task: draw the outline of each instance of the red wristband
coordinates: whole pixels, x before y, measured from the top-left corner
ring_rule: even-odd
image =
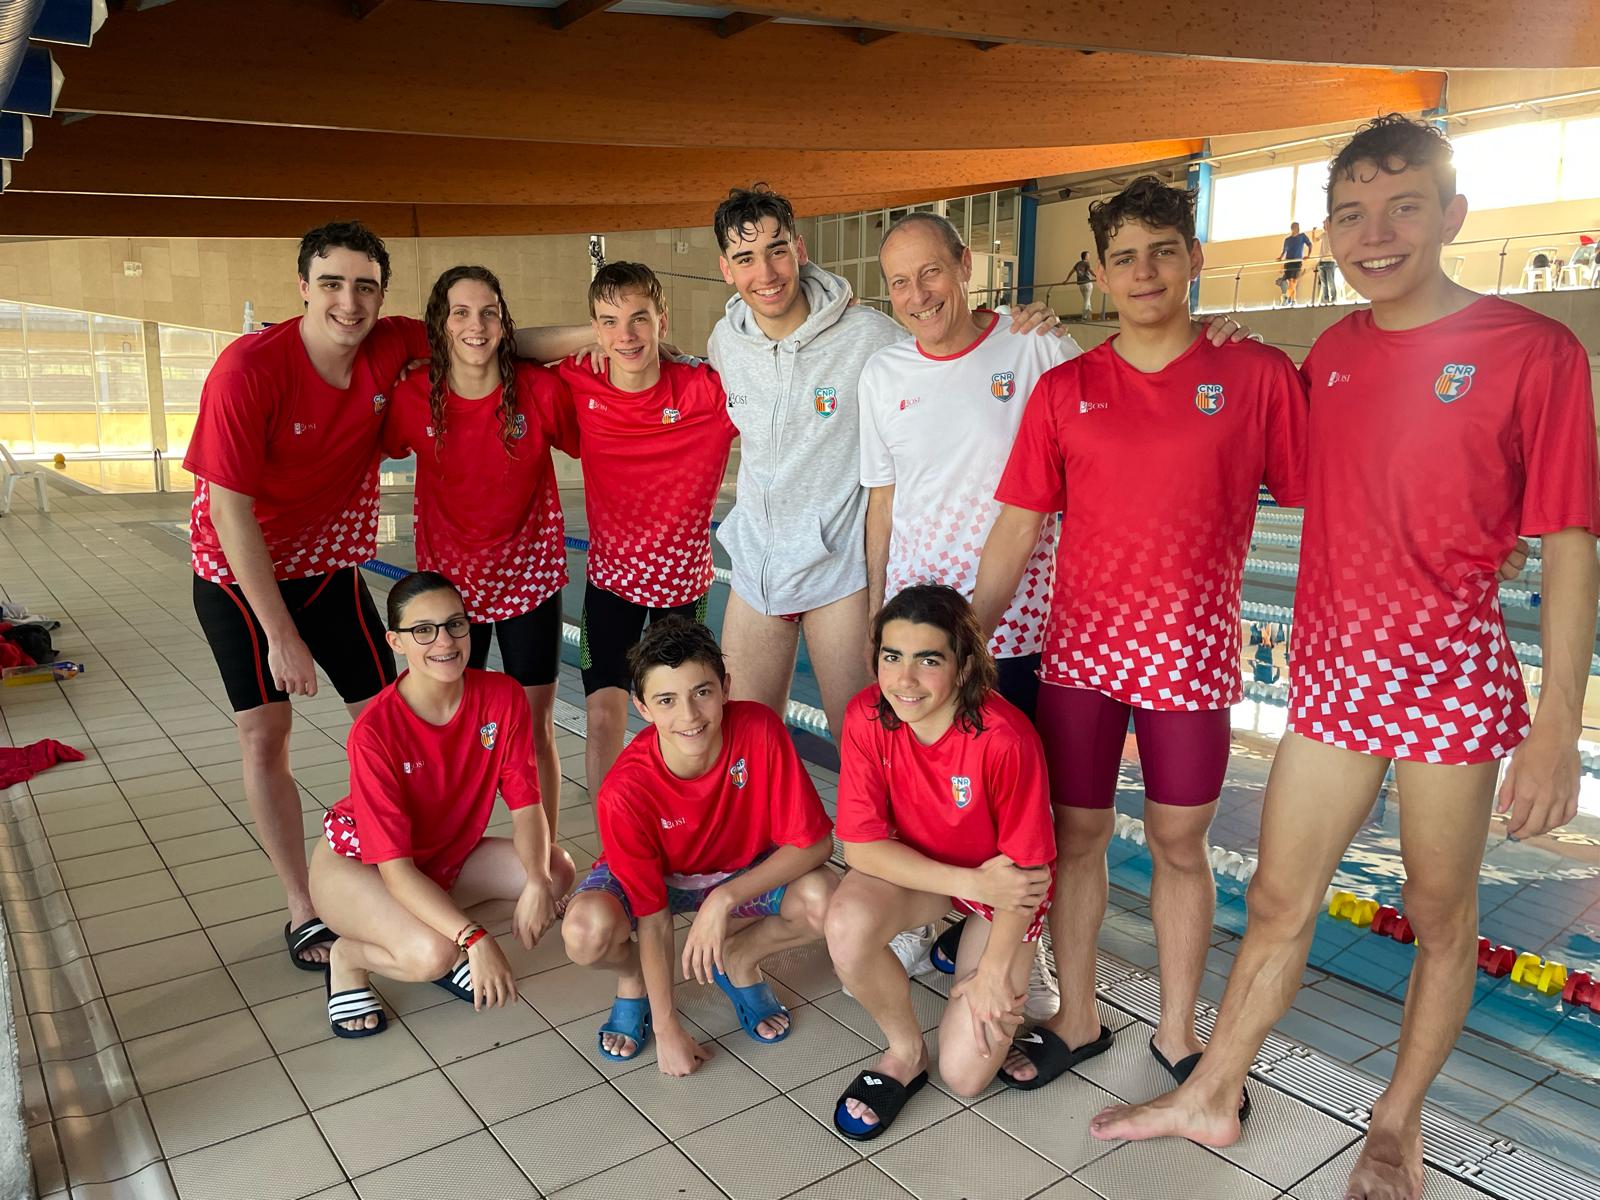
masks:
[[[470,950],[479,940],[486,936],[487,930],[481,926],[477,926],[465,939],[461,944],[461,949],[464,951]]]

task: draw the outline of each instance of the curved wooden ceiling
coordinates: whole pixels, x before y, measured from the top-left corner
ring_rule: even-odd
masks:
[[[936,0],[759,0],[716,18],[611,12],[605,0],[569,0],[557,7],[419,0],[260,0],[248,7],[205,0],[124,0],[88,49],[54,49],[66,77],[58,119],[43,125],[0,203],[0,234],[291,235],[334,211],[430,234],[583,232],[703,224],[728,186],[765,178],[812,213],[957,195],[1037,178],[1189,156],[1204,137],[1362,119],[1385,110],[1422,111],[1440,103],[1444,73],[1333,64],[1564,65],[1574,58],[1600,61],[1600,32],[1579,20],[1588,0],[1554,0],[1541,15],[1540,48],[1483,18],[1480,0],[1442,0],[1434,9],[1462,9],[1463,23],[1420,30],[1400,5],[1367,4],[1368,20],[1328,3],[1287,11],[1271,0],[1219,0],[1207,5],[1105,5],[1098,0],[994,0],[983,6]]]

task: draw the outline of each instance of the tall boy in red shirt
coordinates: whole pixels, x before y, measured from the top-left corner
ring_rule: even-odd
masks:
[[[1593,650],[1600,501],[1593,401],[1585,351],[1566,328],[1519,306],[1460,288],[1442,270],[1439,257],[1466,217],[1446,139],[1426,125],[1390,115],[1362,129],[1330,164],[1328,240],[1343,275],[1372,304],[1324,332],[1302,365],[1311,393],[1307,505],[1292,643],[1289,727],[1278,748],[1265,797],[1259,869],[1250,886],[1248,926],[1205,1057],[1184,1086],[1146,1105],[1108,1109],[1090,1125],[1098,1139],[1137,1139],[1173,1135],[1220,1147],[1238,1139],[1237,1097],[1254,1055],[1297,991],[1325,889],[1393,760],[1401,795],[1405,910],[1418,938],[1398,1053],[1390,1084],[1377,1102],[1345,1195],[1360,1200],[1418,1200],[1423,1190],[1422,1101],[1460,1031],[1474,988],[1478,875],[1492,809],[1509,814],[1508,835],[1525,839],[1561,826],[1576,813],[1582,704]],[[1498,602],[1497,569],[1520,535],[1543,537],[1542,692],[1532,724]],[[1514,752],[1497,800],[1500,761]]]
[[[604,853],[568,904],[562,929],[568,954],[576,962],[618,972],[617,998],[599,1036],[601,1055],[620,1062],[641,1054],[654,1028],[661,1072],[684,1077],[711,1056],[680,1023],[674,1007],[674,914],[695,913],[681,959],[684,976],[716,984],[730,997],[744,1032],[757,1041],[776,1042],[788,1036],[790,1016],[761,977],[759,963],[773,953],[820,939],[836,877],[825,864],[831,852],[831,822],[780,718],[758,702],[726,700],[728,682],[722,652],[707,628],[678,613],[654,622],[629,654],[634,708],[653,725],[622,751],[599,789],[595,811]]]

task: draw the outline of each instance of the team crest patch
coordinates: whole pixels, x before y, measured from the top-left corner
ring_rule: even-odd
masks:
[[[970,777],[964,776],[952,776],[950,780],[952,789],[952,795],[955,805],[959,809],[965,809],[970,803],[972,799],[972,786]]]
[[[525,437],[527,433],[527,422],[525,414],[519,412],[514,415],[512,423],[511,436],[513,440],[519,440]]]
[[[745,757],[741,757],[730,767],[729,775],[736,788],[742,789],[748,781],[747,763]]]
[[[814,390],[814,404],[816,412],[824,418],[831,416],[837,409],[837,389],[833,387],[819,387]]]
[[[1195,406],[1202,413],[1206,415],[1214,415],[1223,409],[1225,401],[1222,384],[1202,384],[1197,387],[1194,399]]]
[[[991,393],[993,397],[1003,402],[1008,401],[1015,395],[1016,388],[1014,372],[1010,371],[994,373],[991,378]]]
[[[480,741],[484,748],[492,750],[496,744],[498,732],[498,723],[492,721],[483,725],[480,729]]]
[[[373,410],[375,414],[381,413],[387,404],[388,399],[384,393],[377,393],[372,398]]]
[[[678,422],[681,418],[681,413],[679,409],[672,407],[664,407],[662,411],[662,424],[673,424]]]
[[[1454,402],[1467,394],[1471,387],[1476,370],[1475,364],[1451,363],[1444,366],[1434,384],[1434,393],[1439,400],[1447,404]]]

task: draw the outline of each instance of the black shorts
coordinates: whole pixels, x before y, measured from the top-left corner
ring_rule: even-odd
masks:
[[[1293,278],[1298,277],[1302,269],[1302,260],[1286,260],[1284,264],[1284,278]]]
[[[1035,719],[1039,690],[1038,670],[1042,659],[1038,652],[1030,655],[995,660],[998,674],[996,689],[1000,695],[1022,712],[1031,723]]]
[[[678,613],[704,623],[708,611],[709,593],[692,602],[668,608],[654,608],[629,601],[586,582],[580,630],[580,667],[586,696],[606,687],[631,689],[631,678],[626,659],[627,651],[639,641],[647,621],[653,621],[667,614]]]
[[[478,669],[486,668],[492,636],[498,643],[502,662],[501,670],[525,687],[553,684],[558,677],[562,642],[562,610],[561,593],[557,591],[532,610],[512,618],[472,624],[469,666]]]
[[[279,590],[298,633],[345,703],[369,700],[397,677],[393,655],[386,643],[384,625],[359,569],[352,566],[324,575],[278,581]],[[289,696],[275,686],[268,668],[268,639],[238,584],[219,584],[196,576],[193,589],[195,610],[222,677],[231,704],[236,713],[287,700]]]

